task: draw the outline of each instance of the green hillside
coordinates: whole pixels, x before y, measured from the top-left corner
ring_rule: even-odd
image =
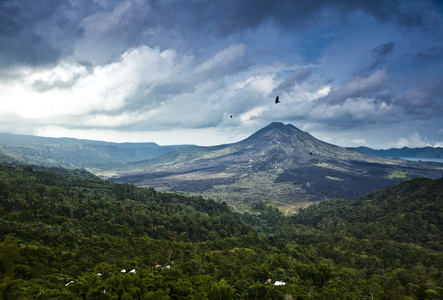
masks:
[[[443,251],[443,236],[441,230],[443,226],[443,179],[433,180],[422,178],[418,178],[370,194],[355,201],[331,200],[310,207],[292,218],[294,223],[307,225],[330,232],[341,232],[345,235],[349,235],[361,239],[366,239],[371,242],[383,240],[392,240],[396,242],[411,243],[418,247],[423,247],[433,249],[437,251]]]
[[[310,206],[294,216],[286,217],[272,205],[261,202],[252,204],[249,213],[241,215],[231,211],[225,203],[171,193],[160,193],[151,188],[139,188],[131,184],[119,184],[101,180],[93,180],[26,168],[17,169],[0,165],[0,299],[439,299],[443,298],[442,211],[442,180],[416,179],[354,201],[333,200]]]
[[[160,146],[155,143],[150,142],[146,143],[116,143],[99,141],[68,138],[52,138],[23,135],[17,135],[4,133],[0,133],[0,163],[7,163],[14,161],[29,164],[40,165],[52,167],[77,168],[102,169],[110,166],[114,166],[125,163],[149,159],[156,157],[184,146]]]

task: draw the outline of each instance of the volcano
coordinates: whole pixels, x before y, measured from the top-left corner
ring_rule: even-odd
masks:
[[[115,171],[114,176],[110,179],[119,182],[133,183],[140,186],[152,187],[161,191],[174,191],[199,195],[226,202],[231,205],[242,206],[252,202],[268,201],[280,207],[296,207],[304,204],[336,197],[354,199],[376,190],[395,184],[402,180],[418,176],[437,178],[442,175],[443,165],[434,163],[412,162],[399,159],[393,159],[371,156],[354,149],[341,147],[321,141],[292,125],[275,122],[263,128],[244,140],[236,143],[209,147],[192,146],[180,148],[153,159],[129,164]]]

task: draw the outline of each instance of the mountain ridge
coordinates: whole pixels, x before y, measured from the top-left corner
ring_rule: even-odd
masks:
[[[418,148],[413,148],[405,147],[401,148],[379,149],[374,149],[367,147],[362,146],[354,148],[366,154],[373,155],[383,157],[397,157],[420,158],[432,158],[443,159],[443,147],[430,147],[430,146]]]
[[[180,145],[161,146],[153,142],[135,143],[119,143],[71,138],[61,138],[41,137],[29,135],[17,135],[5,133],[0,133],[0,162],[8,163],[12,162],[39,165],[50,167],[81,168],[95,168],[102,167],[111,163],[116,164],[152,158],[160,155],[177,148],[184,147]]]

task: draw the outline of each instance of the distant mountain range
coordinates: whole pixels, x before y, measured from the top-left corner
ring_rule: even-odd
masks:
[[[382,157],[394,157],[417,158],[432,158],[443,159],[443,148],[439,147],[434,147],[412,148],[404,147],[400,149],[394,148],[383,150],[377,150],[366,147],[358,147],[354,148],[366,154],[371,155]]]
[[[0,162],[13,163],[21,163],[39,165],[50,167],[79,168],[88,168],[92,169],[153,158],[183,146],[160,146],[155,143],[115,143],[99,141],[68,138],[56,138],[40,137],[28,135],[17,135],[5,133],[0,133]]]
[[[237,208],[259,201],[268,201],[274,203],[280,207],[289,209],[329,198],[338,197],[353,199],[371,192],[413,177],[438,178],[442,176],[443,164],[420,162],[413,162],[370,155],[362,152],[370,148],[361,149],[345,148],[323,142],[289,124],[272,123],[245,139],[236,143],[209,147],[193,146],[160,146],[154,143],[113,143],[65,138],[48,138],[0,134],[0,163],[19,163],[70,168],[85,168],[102,177],[116,181],[154,188],[161,191],[175,191],[205,196],[226,201]]]

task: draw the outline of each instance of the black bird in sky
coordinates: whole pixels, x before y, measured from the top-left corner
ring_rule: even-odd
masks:
[[[275,104],[280,103],[279,98],[279,96],[277,96],[275,100]]]

